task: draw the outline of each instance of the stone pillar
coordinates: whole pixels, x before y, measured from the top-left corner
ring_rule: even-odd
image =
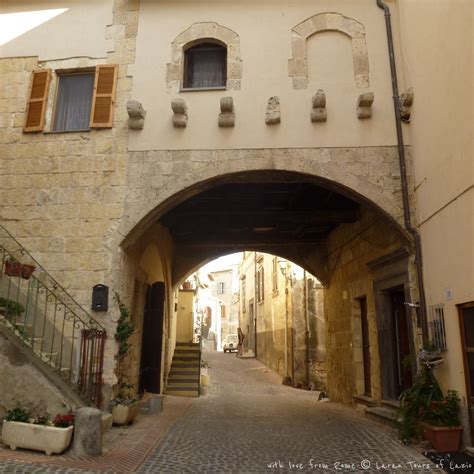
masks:
[[[102,452],[102,415],[100,410],[93,408],[85,407],[77,410],[75,422],[73,448],[74,454],[80,456],[99,456]]]

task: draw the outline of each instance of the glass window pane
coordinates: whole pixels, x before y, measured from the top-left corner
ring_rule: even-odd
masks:
[[[89,125],[93,92],[94,80],[94,74],[90,73],[66,75],[59,76],[59,85],[56,106],[56,115],[54,123],[54,131],[60,131],[85,130],[89,129]]]
[[[221,46],[213,44],[200,44],[186,51],[186,73],[185,87],[193,88],[222,87],[226,86],[226,58],[227,52],[225,48]]]

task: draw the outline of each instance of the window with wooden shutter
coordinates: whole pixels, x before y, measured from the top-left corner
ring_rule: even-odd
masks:
[[[113,110],[116,86],[117,74],[118,69],[116,65],[101,65],[96,67],[96,71],[90,125],[91,128],[111,128],[113,120]]]
[[[42,70],[33,71],[30,98],[28,104],[24,128],[23,129],[24,132],[34,132],[43,131],[45,112],[51,76],[51,69],[46,69]]]

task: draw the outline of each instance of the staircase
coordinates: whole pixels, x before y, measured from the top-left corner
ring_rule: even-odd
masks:
[[[0,323],[2,331],[18,342],[33,355],[35,359],[46,373],[59,377],[60,382],[65,384],[87,405],[100,406],[104,347],[106,336],[104,328],[70,295],[59,284],[4,227],[0,225]]]
[[[368,417],[379,422],[387,425],[392,427],[396,427],[397,423],[397,418],[398,416],[397,411],[400,406],[400,401],[385,400],[381,400],[381,406],[369,407],[365,408],[365,412]]]
[[[177,342],[174,353],[171,368],[168,376],[165,390],[165,394],[188,397],[199,397],[200,368],[200,363],[201,355],[199,343],[187,343]]]

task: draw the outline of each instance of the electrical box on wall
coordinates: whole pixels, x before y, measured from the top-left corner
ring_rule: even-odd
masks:
[[[93,287],[92,294],[92,302],[91,309],[95,311],[108,311],[108,298],[109,290],[108,286],[99,284]]]

